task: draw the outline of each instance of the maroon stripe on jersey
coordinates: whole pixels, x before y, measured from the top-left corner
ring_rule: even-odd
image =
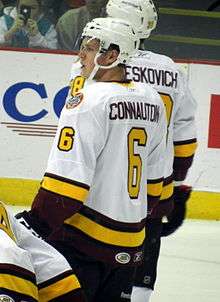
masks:
[[[34,273],[26,269],[19,266],[13,264],[1,263],[0,266],[0,274],[8,274],[19,277],[25,280],[27,280],[34,284],[36,284],[36,279]]]
[[[52,284],[53,284],[61,280],[65,279],[65,278],[74,274],[72,270],[69,270],[65,272],[46,281],[39,284],[38,283],[38,288],[41,289],[51,285]]]
[[[83,183],[69,179],[61,176],[50,173],[45,173],[45,175],[44,176],[59,180],[63,182],[64,182],[80,187],[85,189],[88,190],[90,189],[90,186],[84,183]]]
[[[174,145],[176,146],[181,145],[185,145],[195,143],[198,141],[196,140],[198,139],[194,138],[193,139],[181,141],[174,141]]]
[[[96,223],[103,226],[108,228],[114,230],[122,232],[133,232],[135,233],[140,231],[144,228],[145,224],[145,219],[142,219],[142,221],[138,223],[134,223],[122,222],[114,220],[90,208],[84,205],[80,210],[79,213],[84,216],[90,219]]]
[[[79,288],[75,290],[67,293],[64,295],[59,296],[61,297],[53,298],[55,299],[49,301],[53,302],[51,301],[56,302],[72,302],[70,301],[79,302],[85,302],[87,301],[85,297],[84,291],[80,288]]]
[[[173,170],[173,177],[175,181],[181,181],[185,180],[188,170],[191,166],[193,161],[194,155],[187,157],[174,157]]]
[[[37,302],[39,300],[34,299],[34,298],[27,295],[12,291],[13,290],[6,289],[1,287],[1,284],[0,286],[0,295],[7,295],[13,299],[15,301],[33,302]]]
[[[136,247],[122,247],[104,243],[97,240],[87,235],[78,229],[72,226],[68,225],[64,225],[62,229],[59,229],[50,236],[47,241],[52,245],[56,246],[56,242],[71,249],[71,245],[75,249],[87,255],[100,261],[106,262],[111,264],[115,266],[134,266],[139,265],[142,261],[142,257],[143,257],[142,253],[143,245]],[[130,260],[127,262],[120,262],[120,255],[128,258]]]
[[[77,289],[73,291],[59,297],[53,299],[52,301],[55,302],[68,302],[72,301],[77,302],[85,302],[87,301],[85,297],[84,293],[82,289]]]
[[[68,218],[80,210],[83,205],[83,203],[77,200],[71,199],[67,197],[61,196],[55,193],[48,191],[44,189],[40,188],[32,204],[31,215],[39,218],[39,224],[41,220],[42,230],[44,230],[47,225],[52,229],[61,226],[66,218]]]
[[[158,179],[149,179],[148,178],[147,183],[152,184],[156,184],[162,182],[163,182],[164,178],[160,178]]]
[[[40,190],[47,192],[49,194],[55,195],[53,196],[55,197],[57,202],[60,201],[65,202],[69,204],[71,203],[69,202],[75,202],[80,204],[83,205],[83,202],[77,199],[71,198],[57,193],[44,188],[40,188]]]
[[[148,202],[157,203],[155,202],[159,201],[161,195],[158,196],[154,196],[147,194],[147,200]]]
[[[173,182],[173,174],[171,174],[171,175],[165,178],[164,177],[163,186],[165,186]]]

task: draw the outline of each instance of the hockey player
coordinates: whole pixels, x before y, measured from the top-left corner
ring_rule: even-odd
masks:
[[[191,188],[182,184],[192,163],[197,144],[196,139],[195,114],[196,104],[187,85],[187,81],[185,75],[169,57],[148,51],[144,50],[144,40],[149,37],[152,30],[156,27],[157,21],[157,13],[154,5],[151,0],[109,0],[107,7],[107,14],[112,17],[129,19],[139,35],[140,41],[140,48],[126,67],[127,78],[137,82],[143,82],[152,85],[159,93],[165,104],[168,124],[166,162],[164,185],[160,201],[157,207],[151,209],[151,204],[149,204],[149,213],[146,225],[148,231],[149,237],[146,238],[144,264],[137,269],[131,302],[148,302],[156,280],[157,263],[160,249],[160,236],[166,236],[174,232],[183,222],[185,215],[185,204],[189,197],[191,192]],[[162,224],[162,219],[165,215],[169,222]]]
[[[145,236],[145,222],[147,211],[147,200],[158,202],[161,193],[164,170],[164,156],[166,141],[166,116],[164,106],[157,92],[148,85],[125,80],[125,64],[131,55],[136,49],[137,42],[135,32],[129,23],[121,19],[105,18],[97,18],[87,24],[83,32],[83,38],[79,54],[82,77],[96,80],[73,95],[67,102],[61,113],[57,132],[48,162],[47,168],[38,193],[34,201],[30,212],[26,213],[32,226],[43,226],[42,232],[50,243],[54,245],[67,259],[73,268],[87,294],[88,301],[102,302],[123,301],[127,295],[124,290],[131,292],[131,281],[133,270],[142,261],[142,249]]]
[[[78,280],[74,274],[66,260],[60,253],[47,243],[35,236],[20,223],[16,219],[5,207],[1,201],[0,204],[0,290],[0,301],[15,302],[20,302],[24,301],[28,302],[41,301],[39,302],[55,301],[59,302],[72,301],[85,302],[81,287]]]

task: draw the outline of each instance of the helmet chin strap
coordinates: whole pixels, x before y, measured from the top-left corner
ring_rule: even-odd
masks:
[[[97,61],[98,59],[102,54],[99,49],[99,51],[96,55],[94,59],[94,63],[95,65],[92,71],[87,79],[88,80],[93,80],[93,79],[97,72],[100,68],[104,69],[108,69],[112,68],[116,66],[120,63],[119,59],[117,57],[117,60],[112,63],[113,64],[107,66],[99,65]]]

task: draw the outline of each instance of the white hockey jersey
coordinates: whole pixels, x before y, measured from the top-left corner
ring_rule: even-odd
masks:
[[[71,302],[76,292],[80,287],[79,281],[73,273],[68,263],[62,255],[51,246],[35,236],[23,225],[5,208],[4,204],[0,202],[0,288],[0,298],[6,296],[10,297],[10,301],[20,302],[21,301],[27,301],[31,302],[37,301],[44,302],[54,300],[64,302],[68,293]]]
[[[191,164],[194,153],[197,146],[196,139],[196,132],[195,117],[196,103],[189,89],[186,77],[184,73],[169,57],[151,52],[147,51],[138,50],[126,67],[127,78],[136,82],[141,82],[149,84],[158,91],[165,105],[168,125],[167,141],[166,162],[164,186],[161,200],[167,201],[172,195],[173,189],[172,180],[179,181],[184,181],[187,171]]]
[[[55,140],[50,155],[46,172],[41,185],[41,192],[33,205],[34,210],[53,228],[64,224],[54,238],[61,240],[69,240],[71,244],[85,253],[111,263],[135,265],[140,260],[139,253],[145,237],[145,220],[147,212],[147,197],[156,202],[161,194],[164,171],[164,156],[166,140],[166,119],[164,106],[158,94],[149,86],[129,81],[125,83],[113,82],[96,82],[88,85],[72,98],[68,99],[65,107],[62,111]],[[44,196],[45,192],[52,193],[41,200],[40,195]]]

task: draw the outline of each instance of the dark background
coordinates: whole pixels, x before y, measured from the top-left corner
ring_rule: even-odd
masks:
[[[216,60],[220,60],[220,0],[158,0],[153,0],[157,9],[159,18],[157,28],[152,33],[150,37],[145,43],[146,49],[154,51],[159,53],[163,53],[176,59]]]
[[[145,48],[152,51],[168,55],[174,59],[195,60],[220,61],[220,0],[153,0],[157,9],[159,18],[157,27],[152,33],[149,39],[146,40],[145,44]],[[63,13],[57,9],[63,2],[67,3],[67,0],[41,0],[46,9],[52,9],[54,16],[62,14]],[[16,0],[1,0],[5,6],[15,4]],[[76,0],[71,3],[80,6],[85,5],[85,0]],[[107,0],[103,1],[103,9]],[[100,6],[101,1],[97,1],[98,5]]]

